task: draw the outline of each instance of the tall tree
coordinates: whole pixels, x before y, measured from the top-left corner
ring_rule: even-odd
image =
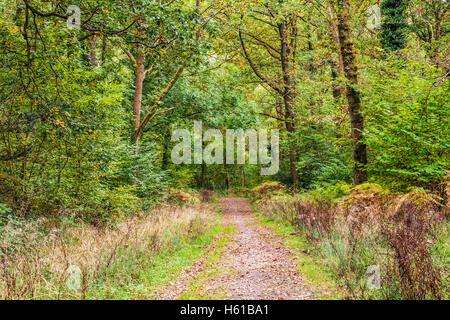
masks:
[[[356,55],[352,38],[350,26],[350,5],[349,0],[337,0],[337,13],[338,25],[337,25],[339,37],[340,50],[343,62],[345,77],[347,81],[346,90],[346,94],[351,122],[351,129],[354,146],[353,156],[354,160],[354,181],[356,185],[366,182],[368,178],[366,167],[367,165],[367,147],[363,140],[364,120],[362,113],[362,103],[360,93],[357,88],[358,84],[358,68],[356,60]]]
[[[404,48],[407,41],[405,35],[407,27],[407,23],[405,13],[407,6],[407,1],[403,0],[384,0],[381,4],[381,11],[383,19],[382,22],[382,31],[380,35],[382,44],[385,50],[392,51],[400,50]]]
[[[239,38],[243,54],[253,72],[259,79],[265,87],[276,94],[283,104],[277,104],[276,115],[272,115],[265,113],[262,114],[284,122],[287,132],[294,138],[296,131],[296,117],[295,100],[297,92],[296,85],[297,78],[296,59],[298,35],[297,16],[291,12],[283,12],[272,7],[267,3],[262,10],[256,9],[248,14],[247,18],[253,20],[252,23],[262,23],[257,32],[253,32],[249,27],[244,30],[242,26],[239,26]],[[297,152],[292,145],[289,149],[290,167],[292,182],[296,187],[299,182],[297,166]],[[253,57],[246,40],[251,43],[255,51],[259,53],[263,52],[266,57]],[[261,33],[264,28],[270,29],[267,34]],[[272,61],[271,66],[274,69],[268,67],[267,60]],[[268,68],[270,72],[265,72]]]

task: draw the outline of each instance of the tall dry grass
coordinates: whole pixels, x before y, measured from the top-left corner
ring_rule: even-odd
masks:
[[[0,232],[0,299],[85,299],[91,290],[107,277],[115,277],[114,281],[126,281],[130,274],[115,274],[118,263],[126,263],[129,258],[138,256],[142,259],[152,259],[152,255],[171,250],[178,239],[195,238],[204,233],[217,223],[218,218],[211,204],[200,204],[188,207],[163,206],[144,216],[130,217],[114,228],[99,228],[84,224],[83,225],[55,228],[49,231],[45,231],[46,220],[30,221],[12,219]]]
[[[448,296],[448,223],[445,213],[436,196],[419,191],[403,194],[392,194],[373,184],[355,190],[342,200],[337,202],[300,197],[276,197],[259,203],[260,212],[269,217],[286,221],[299,228],[310,242],[315,245],[319,254],[323,257],[339,284],[346,288],[351,297],[371,299],[441,299]],[[367,270],[374,265],[379,266],[381,271],[381,288],[377,290],[370,289],[367,284]]]

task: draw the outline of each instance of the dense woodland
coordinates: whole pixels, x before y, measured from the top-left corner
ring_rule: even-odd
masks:
[[[81,223],[99,227],[112,227],[139,212],[151,212],[161,204],[204,190],[212,190],[219,194],[232,191],[246,195],[263,184],[285,190],[286,197],[297,194],[343,194],[358,185],[380,188],[391,193],[418,192],[434,196],[434,204],[441,212],[447,203],[446,189],[450,167],[449,2],[444,0],[125,0],[45,1],[41,0],[0,0],[0,235],[9,226],[45,221],[45,233],[55,226]],[[280,129],[280,170],[276,176],[261,177],[259,165],[174,165],[171,160],[173,130],[182,128],[192,129],[193,121],[202,121],[205,128],[228,129]],[[379,23],[369,8],[379,5],[381,15]]]

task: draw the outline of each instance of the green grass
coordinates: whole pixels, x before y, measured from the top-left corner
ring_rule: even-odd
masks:
[[[221,300],[225,298],[226,294],[225,288],[221,288],[213,293],[206,293],[204,289],[205,284],[210,282],[222,275],[228,275],[233,274],[231,270],[221,268],[219,263],[223,254],[227,249],[227,244],[232,241],[233,235],[236,231],[236,226],[228,226],[224,228],[223,233],[220,238],[218,238],[215,244],[215,248],[206,259],[204,269],[195,278],[191,283],[189,289],[185,292],[181,294],[180,299],[183,300]]]
[[[297,269],[303,276],[307,284],[310,285],[315,295],[315,299],[328,300],[339,300],[344,298],[344,294],[333,279],[332,274],[315,248],[310,244],[309,244],[304,235],[298,233],[295,227],[285,222],[279,222],[272,219],[257,215],[257,218],[260,224],[268,227],[273,230],[276,234],[282,238],[286,246],[287,246],[295,252],[297,256]]]
[[[210,245],[219,234],[228,232],[221,224],[219,220],[215,227],[211,228],[208,232],[194,239],[176,239],[174,247],[169,251],[151,255],[144,252],[138,252],[131,255],[124,255],[126,258],[113,265],[99,284],[91,289],[87,297],[89,299],[116,299],[120,300],[137,299],[151,299],[155,298],[155,294],[161,291],[169,282],[177,277],[182,270],[191,266],[207,252]]]

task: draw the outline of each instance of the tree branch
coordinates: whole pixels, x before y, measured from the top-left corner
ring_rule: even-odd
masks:
[[[268,79],[263,76],[255,66],[253,62],[249,56],[243,40],[241,27],[239,25],[239,36],[244,55],[253,71],[254,71],[255,75],[268,85],[274,90],[278,92],[279,94],[283,95],[283,91],[281,89],[270,83]]]
[[[136,137],[140,137],[144,131],[145,127],[158,113],[154,113],[153,111],[154,109],[155,111],[158,106],[162,105],[163,101],[166,97],[170,91],[179,79],[185,67],[181,66],[173,78],[160,94],[158,98],[154,104],[151,109],[152,111],[147,114],[143,120],[139,127],[136,131]],[[173,109],[173,108],[167,110],[161,113],[164,113]]]

